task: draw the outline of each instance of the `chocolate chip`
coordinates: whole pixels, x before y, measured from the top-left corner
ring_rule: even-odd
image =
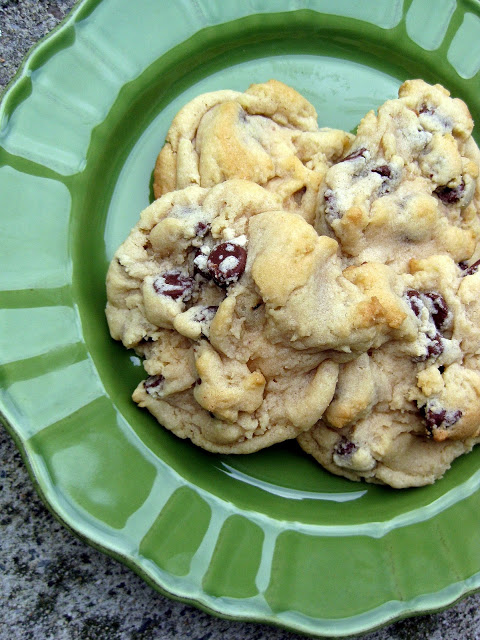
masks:
[[[340,161],[343,162],[354,160],[361,157],[361,158],[365,158],[365,155],[364,155],[367,150],[367,149],[362,147],[352,152]]]
[[[425,405],[421,409],[426,425],[427,432],[431,435],[434,429],[443,428],[448,428],[456,424],[463,414],[461,410],[433,409]]]
[[[387,165],[382,165],[371,170],[374,172],[378,174],[383,177],[390,178],[392,177],[392,172],[389,166]]]
[[[351,457],[355,452],[358,448],[356,444],[344,437],[336,444],[334,449],[334,453],[339,456],[344,457]]]
[[[204,238],[210,230],[212,226],[208,223],[200,222],[198,222],[195,228],[195,233],[197,237]]]
[[[448,305],[442,295],[436,292],[421,292],[412,289],[406,291],[405,294],[410,306],[417,317],[421,316],[421,311],[424,306],[426,306],[437,329],[441,330],[445,328],[446,321],[449,313]]]
[[[461,198],[464,192],[465,184],[462,179],[462,182],[456,187],[440,186],[435,189],[434,192],[437,196],[443,203],[448,205],[457,203]]]
[[[460,419],[464,413],[460,410],[456,410],[450,411],[447,410],[445,416],[443,420],[443,425],[447,428],[452,426],[457,423]]]
[[[210,253],[207,259],[207,268],[214,282],[219,286],[226,286],[238,280],[245,270],[247,257],[247,253],[245,249],[239,245],[231,242],[226,242],[216,246]]]
[[[197,322],[201,325],[200,332],[202,336],[208,338],[209,336],[209,330],[210,324],[214,318],[218,309],[218,306],[210,306],[206,306],[198,308],[192,318],[193,322]]]
[[[472,275],[477,272],[478,269],[480,265],[480,260],[477,260],[476,262],[469,266],[468,265],[468,264],[463,262],[459,263],[460,268],[464,271],[463,276]]]
[[[426,355],[423,360],[425,360],[432,357],[436,358],[442,354],[444,350],[444,346],[443,339],[441,334],[437,332],[433,338],[428,339],[430,340],[427,346],[427,350]]]
[[[440,126],[446,131],[452,132],[453,124],[450,118],[437,112],[436,108],[425,104],[422,104],[418,112],[419,116],[423,114],[433,117]]]
[[[421,293],[413,288],[404,292],[410,306],[417,317],[420,317],[423,308],[427,307],[432,321],[437,329],[442,329],[448,316],[448,308],[445,301],[441,295],[434,292]],[[438,330],[433,336],[426,334],[427,346],[424,354],[414,358],[414,362],[422,362],[430,358],[436,358],[444,352],[444,342],[443,337]]]
[[[194,284],[193,279],[177,271],[170,271],[160,275],[153,281],[153,287],[157,294],[169,297],[175,300],[181,298],[185,301],[187,301],[191,298]]]
[[[414,362],[423,362],[431,358],[436,358],[440,356],[444,350],[444,344],[442,335],[438,332],[432,337],[427,335],[427,344],[425,353],[420,356],[413,358]]]
[[[394,173],[390,166],[386,164],[374,168],[370,171],[377,174],[382,177],[382,182],[377,194],[379,198],[380,197],[388,193],[392,190],[393,183]]]
[[[415,315],[419,317],[422,309],[424,305],[421,299],[419,291],[411,289],[406,291],[405,293],[407,300]]]
[[[145,380],[143,381],[143,385],[146,391],[151,396],[154,390],[160,390],[163,385],[164,380],[165,380],[164,376],[160,375],[156,375],[150,376]]]
[[[447,319],[449,311],[447,303],[441,294],[434,292],[426,292],[421,294],[430,301],[429,308],[433,321],[437,329],[441,330],[445,328],[445,322]]]

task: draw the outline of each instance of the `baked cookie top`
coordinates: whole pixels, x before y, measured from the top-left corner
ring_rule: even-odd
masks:
[[[429,440],[422,436],[423,424],[411,416],[400,411],[375,411],[367,418],[358,421],[354,426],[337,429],[331,427],[322,421],[309,431],[298,436],[297,440],[304,451],[312,456],[328,471],[355,481],[365,481],[377,484],[385,484],[397,489],[425,486],[433,483],[442,477],[457,457],[470,451],[480,438],[473,438],[466,440],[449,440],[441,442]]]
[[[375,260],[405,271],[411,258],[436,254],[449,255],[457,262],[471,259],[479,238],[480,185],[479,180],[480,153],[472,137],[473,122],[465,102],[451,97],[448,91],[439,85],[431,86],[420,79],[404,82],[399,91],[399,98],[385,102],[376,114],[371,110],[361,122],[354,141],[346,156],[328,170],[320,194],[316,227],[319,233],[335,235],[346,254],[352,257],[355,263]]]
[[[354,136],[343,131],[318,127],[316,110],[307,100],[292,88],[275,79],[262,84],[253,84],[244,93],[225,90],[204,94],[194,99],[182,108],[174,119],[168,132],[165,144],[158,156],[154,171],[154,194],[157,198],[168,192],[195,184],[204,187],[211,187],[226,180],[237,178],[252,181],[273,191],[280,197],[283,209],[298,212],[310,222],[314,220],[317,195],[326,169],[344,154]]]
[[[362,119],[355,138],[346,132],[318,128],[314,106],[288,86],[273,80],[242,92],[220,91],[205,94],[186,104],[173,121],[154,169],[154,192],[157,200],[142,212],[139,220],[112,260],[107,277],[107,318],[112,336],[142,356],[147,378],[134,390],[133,400],[150,411],[168,430],[212,452],[247,453],[296,437],[303,448],[333,473],[397,487],[420,486],[439,479],[457,456],[470,450],[480,439],[480,204],[480,153],[471,135],[473,123],[466,105],[439,85],[431,86],[420,80],[406,81],[397,97]]]
[[[458,266],[449,256],[442,255],[411,261],[410,272],[404,276],[405,296],[416,319],[419,337],[414,341],[390,343],[341,366],[335,394],[321,421],[313,429],[311,434],[299,438],[300,444],[332,472],[352,478],[386,483],[396,487],[417,486],[430,483],[442,476],[456,457],[470,450],[480,439],[480,360],[478,355],[480,344],[480,275],[477,264]]]
[[[320,237],[300,215],[281,210],[279,198],[253,182],[232,179],[209,189],[193,186],[166,194],[143,211],[137,224],[112,259],[107,278],[107,318],[112,336],[145,357],[144,366],[150,377],[138,387],[133,398],[152,412],[166,427],[212,451],[248,452],[296,435],[316,423],[333,397],[338,371],[338,364],[389,340],[414,341],[417,335],[416,320],[404,295],[399,277],[382,264],[343,268],[336,240]]]

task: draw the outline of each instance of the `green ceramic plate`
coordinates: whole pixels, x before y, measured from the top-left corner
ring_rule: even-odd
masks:
[[[186,101],[204,91],[225,88],[244,90],[249,84],[274,77],[295,87],[316,106],[321,124],[351,130],[368,110],[394,96],[402,80],[415,76],[441,83],[468,102],[474,117],[480,123],[480,4],[475,0],[276,0],[175,0],[84,0],[58,30],[33,51],[4,99],[0,115],[0,182],[2,225],[0,256],[0,314],[1,404],[4,421],[21,448],[39,491],[58,518],[89,542],[121,560],[164,593],[226,617],[275,623],[299,632],[340,637],[372,629],[397,618],[445,607],[480,586],[480,449],[456,461],[443,480],[428,488],[400,491],[354,483],[328,475],[292,443],[244,457],[209,455],[165,431],[130,401],[130,393],[143,374],[139,360],[109,338],[104,316],[104,279],[108,261],[149,200],[152,165],[173,116]]]

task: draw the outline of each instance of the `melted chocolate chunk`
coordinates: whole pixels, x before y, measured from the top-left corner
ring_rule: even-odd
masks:
[[[428,340],[425,353],[423,355],[413,358],[413,362],[424,362],[430,358],[437,358],[443,353],[444,349],[444,344],[442,335],[438,331],[433,337],[427,336],[427,340]]]
[[[412,289],[406,291],[405,294],[410,306],[417,317],[420,317],[422,308],[426,306],[437,329],[441,330],[446,328],[446,322],[448,318],[449,310],[446,302],[442,295],[436,292],[421,292]]]
[[[367,149],[362,147],[352,152],[340,161],[343,162],[354,160],[361,157],[365,159],[365,155],[364,155],[367,150]]]
[[[385,178],[391,178],[392,176],[392,172],[389,166],[387,165],[382,165],[371,170],[374,172]]]
[[[453,188],[446,186],[440,186],[435,189],[434,192],[437,196],[443,203],[448,205],[457,203],[461,198],[463,194],[465,186],[463,180],[458,186]]]
[[[153,287],[157,294],[169,297],[175,300],[181,298],[185,301],[187,301],[191,298],[194,284],[193,279],[179,272],[171,271],[158,276],[153,283]]]
[[[442,354],[444,350],[444,345],[443,341],[442,336],[438,331],[434,337],[429,339],[430,340],[427,346],[427,350],[426,355],[423,359],[425,360],[432,357],[436,358]]]
[[[425,104],[422,104],[418,112],[418,116],[424,114],[429,116],[434,117],[438,124],[446,131],[452,131],[453,125],[452,121],[447,117],[438,113],[436,108]]]
[[[339,456],[344,457],[351,457],[355,452],[358,448],[356,444],[344,437],[336,444],[334,449],[334,453]]]
[[[445,322],[447,319],[449,310],[446,302],[442,295],[438,293],[434,292],[427,292],[422,295],[430,301],[429,308],[433,321],[438,330],[442,330],[445,326]]]
[[[245,249],[239,245],[231,242],[226,242],[216,246],[210,253],[207,259],[207,268],[212,278],[217,285],[224,287],[237,281],[243,273],[246,267],[247,253]]]
[[[377,174],[382,177],[382,182],[380,187],[378,191],[378,197],[385,195],[392,190],[394,174],[390,166],[386,164],[374,168],[370,171]]]
[[[476,262],[469,266],[467,264],[463,262],[459,263],[460,268],[464,271],[464,276],[471,275],[472,275],[477,272],[477,271],[480,266],[480,260],[477,260]]]
[[[204,238],[210,230],[211,226],[209,223],[199,222],[198,222],[195,228],[195,233],[197,237]]]
[[[162,388],[165,378],[161,374],[157,375],[149,376],[145,381],[144,379],[143,385],[147,393],[151,395],[154,390],[159,390]]]
[[[443,428],[448,428],[456,424],[463,414],[461,410],[454,410],[440,409],[434,410],[426,405],[421,408],[426,425],[427,432],[431,435],[434,429]]]
[[[410,306],[417,317],[419,317],[422,309],[424,305],[421,299],[421,294],[416,290],[411,289],[406,291],[405,294]]]

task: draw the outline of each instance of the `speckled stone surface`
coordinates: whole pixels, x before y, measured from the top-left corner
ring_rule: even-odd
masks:
[[[115,561],[91,548],[62,527],[43,505],[36,493],[19,454],[9,435],[0,426],[0,639],[68,640],[72,639],[99,640],[155,639],[228,640],[295,640],[299,635],[262,625],[232,622],[217,619],[190,606],[168,600],[158,594],[133,573]],[[30,47],[57,24],[70,11],[74,0],[0,0],[0,91],[11,79]],[[363,636],[365,640],[480,640],[480,594],[469,597],[445,612],[398,622],[382,630]]]

